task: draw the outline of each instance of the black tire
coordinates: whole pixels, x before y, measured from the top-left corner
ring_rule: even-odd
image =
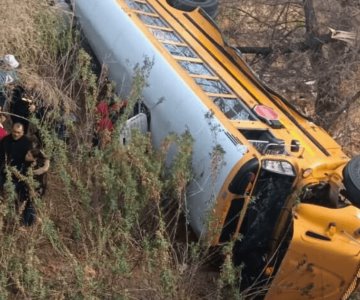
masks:
[[[167,1],[172,7],[185,11],[191,11],[197,8],[197,7],[201,7],[210,17],[215,18],[218,12],[218,0],[167,0]]]
[[[345,167],[343,171],[344,180],[343,181],[344,185],[346,189],[346,193],[349,199],[355,206],[360,207],[360,156],[357,156],[350,160],[350,161]]]

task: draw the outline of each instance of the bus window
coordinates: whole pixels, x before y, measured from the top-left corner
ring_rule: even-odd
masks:
[[[127,0],[126,2],[130,8],[132,8],[136,10],[141,11],[148,13],[154,13],[154,11],[151,6],[147,4],[142,2],[138,2],[130,0]]]
[[[158,17],[142,14],[139,13],[138,15],[139,17],[146,25],[155,26],[167,28],[169,28],[169,26],[162,20]]]
[[[173,32],[169,31],[162,30],[153,28],[149,28],[149,29],[158,40],[163,41],[168,41],[181,42],[181,40],[178,36],[178,35]]]
[[[202,63],[198,63],[187,61],[179,61],[179,64],[186,70],[191,74],[197,75],[201,75],[214,76],[213,72],[204,64]]]
[[[288,155],[285,149],[285,145],[284,140],[277,138],[267,130],[254,130],[240,129],[239,131],[248,139],[261,154],[283,154]]]
[[[254,116],[251,113],[241,102],[239,99],[227,98],[220,97],[216,97],[212,99],[214,102],[219,108],[226,116],[227,117],[232,120],[255,120]]]
[[[225,84],[218,80],[214,80],[202,78],[195,78],[196,83],[201,86],[201,87],[204,91],[209,93],[226,94],[231,94],[230,90],[229,90]]]
[[[170,53],[171,54],[175,56],[186,57],[193,58],[197,58],[197,56],[192,49],[187,46],[178,45],[166,43],[163,43],[164,46]]]

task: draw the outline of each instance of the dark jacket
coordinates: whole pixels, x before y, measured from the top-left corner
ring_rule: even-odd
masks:
[[[24,166],[26,153],[31,149],[32,145],[30,141],[27,136],[22,136],[19,140],[14,140],[11,134],[9,134],[2,139],[0,143],[0,162],[3,168],[6,163],[11,166],[15,166],[18,170],[22,170]]]
[[[12,122],[15,123],[20,123],[24,125],[24,130],[26,134],[27,130],[29,123],[26,119],[28,119],[30,115],[29,107],[29,103],[21,99],[25,95],[25,90],[20,86],[18,86],[14,88],[10,107],[10,111],[11,113],[17,115],[15,116],[11,116]]]

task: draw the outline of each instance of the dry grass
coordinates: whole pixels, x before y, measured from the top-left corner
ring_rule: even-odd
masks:
[[[0,54],[3,55],[9,53],[14,54],[21,64],[18,70],[20,81],[27,89],[34,90],[44,99],[50,103],[56,105],[63,103],[67,107],[71,102],[68,97],[70,87],[66,86],[65,75],[61,73],[61,70],[66,70],[66,64],[69,57],[67,52],[63,58],[57,57],[60,42],[66,43],[66,40],[62,41],[57,40],[59,36],[59,32],[65,29],[57,8],[49,7],[45,1],[27,0],[23,1],[3,0],[0,4],[2,24],[0,27],[0,36],[1,40],[0,49]]]

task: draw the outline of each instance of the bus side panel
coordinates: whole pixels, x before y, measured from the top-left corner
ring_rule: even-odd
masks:
[[[146,57],[154,61],[148,80],[148,86],[143,90],[144,101],[151,113],[151,128],[154,145],[158,147],[166,136],[173,132],[179,134],[189,131],[194,139],[193,154],[194,179],[189,187],[187,202],[191,226],[199,236],[207,230],[204,226],[209,211],[213,206],[219,192],[230,171],[247,150],[244,146],[236,147],[226,135],[223,128],[217,119],[209,114],[209,110],[185,81],[148,38],[137,26],[123,9],[114,0],[76,0],[76,12],[86,36],[100,61],[108,65],[111,77],[117,84],[118,92],[127,92],[130,85],[130,80],[134,67],[139,64],[140,66]],[[219,149],[220,144],[223,151],[222,155],[214,155],[215,149]]]

